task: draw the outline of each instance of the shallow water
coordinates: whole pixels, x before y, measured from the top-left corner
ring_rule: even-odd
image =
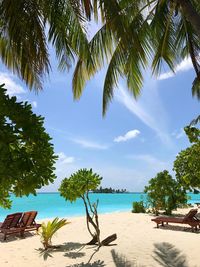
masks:
[[[12,196],[13,204],[11,209],[7,210],[0,208],[0,222],[7,214],[22,211],[38,210],[38,219],[57,217],[65,217],[80,216],[85,214],[85,210],[81,199],[79,199],[74,203],[67,202],[61,197],[59,193],[38,193],[37,196],[30,195],[29,197],[25,197],[19,198]],[[146,195],[143,193],[136,193],[114,194],[101,194],[91,193],[90,195],[91,203],[99,199],[99,204],[98,209],[99,213],[106,213],[124,211],[130,211],[132,208],[132,202],[135,201],[146,200]],[[192,198],[187,202],[191,203],[200,202],[200,194],[187,194]]]

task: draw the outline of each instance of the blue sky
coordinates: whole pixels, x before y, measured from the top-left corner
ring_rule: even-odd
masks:
[[[56,166],[57,179],[54,184],[42,189],[42,191],[56,191],[62,179],[69,176],[80,168],[91,168],[103,177],[102,185],[107,187],[122,188],[137,192],[142,191],[149,179],[155,176],[157,172],[167,169],[172,175],[173,162],[178,152],[187,147],[189,143],[182,128],[199,115],[200,105],[196,99],[191,96],[191,87],[194,75],[190,60],[185,60],[177,66],[176,76],[166,69],[158,79],[152,78],[148,71],[145,75],[145,80],[141,96],[136,102],[129,94],[124,81],[120,81],[119,87],[116,91],[114,99],[110,105],[105,118],[102,117],[102,92],[104,72],[99,72],[87,85],[80,101],[73,101],[71,86],[73,68],[68,72],[57,72],[57,63],[51,50],[52,73],[44,83],[44,90],[38,94],[29,91],[24,84],[1,64],[0,73],[1,82],[5,82],[9,95],[16,95],[20,101],[29,101],[32,105],[34,112],[45,117],[45,128],[52,138],[55,150],[59,157]]]

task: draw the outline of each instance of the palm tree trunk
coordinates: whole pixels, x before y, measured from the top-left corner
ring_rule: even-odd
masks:
[[[177,3],[179,3],[186,18],[191,24],[193,27],[195,31],[199,37],[200,39],[200,14],[198,13],[197,12],[194,7],[191,3],[190,0],[177,0]]]

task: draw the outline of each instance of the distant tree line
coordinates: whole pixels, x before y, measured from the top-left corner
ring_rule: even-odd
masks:
[[[102,188],[102,186],[100,186],[100,187],[92,191],[94,193],[128,193],[126,189],[114,189],[110,187],[111,188]]]

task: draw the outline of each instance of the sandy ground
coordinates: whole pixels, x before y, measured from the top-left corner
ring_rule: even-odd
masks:
[[[136,214],[126,212],[116,213],[99,215],[101,230],[101,238],[103,239],[109,235],[115,233],[117,234],[117,239],[112,246],[106,247],[101,247],[98,252],[94,246],[85,246],[83,245],[91,239],[86,228],[85,217],[67,218],[72,222],[61,229],[53,240],[53,245],[61,245],[59,249],[45,253],[41,252],[42,246],[39,235],[27,233],[24,239],[17,237],[8,236],[7,241],[2,241],[2,237],[0,234],[0,267],[23,267],[27,266],[32,267],[49,267],[53,266],[60,267],[101,267],[105,266],[114,267],[139,267],[143,266],[148,267],[166,266],[175,267],[196,267],[200,266],[200,255],[199,251],[200,237],[200,231],[194,234],[186,225],[185,227],[177,225],[157,229],[155,223],[151,221],[152,215],[146,214]],[[180,211],[185,215],[189,209],[184,209]]]

